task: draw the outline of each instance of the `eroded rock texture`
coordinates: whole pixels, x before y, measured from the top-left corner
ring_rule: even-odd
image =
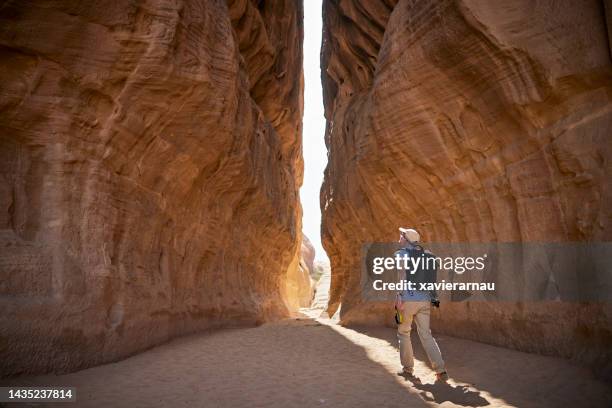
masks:
[[[315,248],[313,246],[311,242],[306,235],[302,235],[301,254],[302,258],[304,261],[305,265],[311,273],[314,271],[314,262],[316,254]]]
[[[299,264],[288,277],[287,288],[288,296],[291,301],[290,305],[293,310],[310,306],[314,295],[314,283],[311,277],[313,271],[314,265],[315,250],[308,238],[302,234]]]
[[[292,263],[288,270],[286,278],[286,286],[285,291],[287,308],[293,312],[291,316],[298,316],[298,309],[302,307],[308,307],[312,299],[313,287],[309,274],[309,272],[302,258],[296,258],[296,262]]]
[[[378,323],[392,319],[388,305],[360,304],[358,289],[361,247],[366,242],[397,241],[397,226],[416,226],[426,241],[449,242],[610,241],[612,237],[612,142],[612,65],[604,7],[600,1],[566,2],[516,0],[497,2],[471,0],[451,1],[401,1],[325,0],[322,64],[327,125],[326,140],[330,154],[322,195],[324,245],[333,265],[329,310],[333,314],[340,304],[344,323]],[[603,304],[484,304],[465,302],[445,305],[435,316],[434,328],[448,333],[520,349],[576,357],[592,361],[611,359],[612,309]]]
[[[298,190],[302,177],[301,144],[302,88],[302,8],[300,0],[246,1],[195,0],[163,1],[65,1],[3,2],[0,15],[0,374],[70,370],[117,359],[184,333],[221,324],[253,323],[289,313],[285,278],[298,266],[301,232]]]

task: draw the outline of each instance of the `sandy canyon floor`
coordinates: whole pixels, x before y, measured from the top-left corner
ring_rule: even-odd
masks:
[[[519,352],[447,336],[436,336],[449,370],[450,380],[446,383],[434,383],[434,375],[425,362],[425,356],[415,335],[416,373],[420,381],[410,381],[396,375],[400,367],[395,330],[388,328],[345,328],[326,318],[316,318],[316,311],[304,310],[304,317],[267,324],[258,327],[220,330],[180,338],[122,361],[60,376],[50,375],[9,381],[13,385],[52,385],[77,387],[77,402],[57,406],[86,407],[341,407],[503,406],[536,407],[584,406],[593,407],[606,406],[612,399],[612,391],[609,386],[593,378],[589,371],[564,360]],[[28,404],[13,405],[23,407]]]

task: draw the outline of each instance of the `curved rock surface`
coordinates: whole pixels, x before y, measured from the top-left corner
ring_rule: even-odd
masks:
[[[300,256],[298,262],[297,268],[290,268],[290,272],[287,276],[287,296],[289,305],[291,310],[296,311],[300,308],[310,307],[314,294],[314,283],[311,277],[315,253],[311,243],[303,233],[301,236],[301,243]]]
[[[513,0],[501,4],[474,0],[448,1],[401,1],[325,0],[322,63],[327,130],[325,139],[331,156],[322,190],[323,241],[333,267],[329,311],[332,315],[340,304],[343,323],[390,323],[389,306],[359,302],[360,247],[366,242],[397,241],[397,226],[417,227],[426,241],[457,242],[612,241],[612,67],[606,17],[600,1],[568,2]],[[435,316],[434,328],[448,333],[519,349],[575,357],[611,367],[612,309],[606,304],[490,304],[468,302],[445,304]]]
[[[65,1],[7,2],[0,9],[0,303],[0,374],[71,370],[115,360],[178,335],[218,325],[254,323],[288,314],[287,277],[298,267],[301,233],[301,214],[298,192],[302,177],[301,140],[302,92],[302,4],[293,0],[253,1],[89,1]]]
[[[308,269],[312,273],[314,270],[314,262],[316,254],[315,249],[310,241],[306,235],[302,235],[301,255]]]
[[[301,250],[300,252],[301,258],[299,268],[301,274],[298,281],[299,286],[299,307],[310,307],[313,300],[315,287],[315,283],[312,277],[314,270],[315,249],[306,235],[302,234]]]

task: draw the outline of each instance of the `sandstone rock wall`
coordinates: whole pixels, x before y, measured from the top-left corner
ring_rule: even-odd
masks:
[[[612,241],[612,67],[607,24],[603,4],[598,1],[570,2],[514,0],[499,2],[473,0],[415,1],[325,0],[322,64],[326,120],[326,142],[331,156],[322,190],[323,241],[333,267],[329,309],[331,315],[340,306],[344,323],[390,323],[389,306],[359,303],[359,261],[362,243],[397,240],[397,226],[416,226],[426,241],[451,242]],[[467,302],[444,305],[435,315],[434,327],[448,333],[510,347],[609,363],[612,333],[612,309],[606,304],[489,304]]]
[[[315,292],[313,300],[311,304],[311,309],[319,309],[324,313],[328,308],[329,298],[329,294],[331,282],[331,269],[328,267],[323,270],[323,272],[316,283],[315,288]]]
[[[300,276],[298,280],[299,290],[299,307],[309,307],[313,301],[315,284],[314,280],[312,279],[312,275],[314,272],[314,268],[315,250],[307,236],[302,234],[301,248],[300,255],[301,256],[299,268],[300,272]]]
[[[286,278],[298,267],[301,231],[298,190],[302,177],[301,140],[302,92],[302,6],[300,0],[245,1],[198,0],[160,1],[65,1],[4,2],[0,13],[0,375],[72,370],[120,358],[181,334],[218,325],[252,323],[288,314]]]
[[[301,243],[300,254],[296,268],[291,268],[287,276],[287,293],[288,305],[292,311],[297,312],[299,308],[309,307],[313,299],[314,291],[314,283],[311,277],[312,267],[315,254],[314,249],[306,236],[301,234]]]
[[[316,254],[315,248],[313,246],[311,242],[306,235],[302,235],[301,254],[306,266],[311,273],[313,273],[315,267],[314,262]]]

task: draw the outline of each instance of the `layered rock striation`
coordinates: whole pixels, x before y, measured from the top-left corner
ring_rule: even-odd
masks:
[[[0,316],[0,375],[72,370],[118,359],[176,336],[217,325],[254,323],[288,314],[287,277],[298,267],[301,235],[301,214],[298,191],[302,178],[301,139],[302,94],[302,10],[301,1],[116,1],[46,1],[5,3],[0,9]]]
[[[329,310],[332,315],[340,305],[344,323],[379,323],[391,321],[388,305],[374,305],[360,300],[359,285],[362,244],[397,240],[397,226],[414,226],[428,242],[608,242],[612,240],[612,145],[609,140],[612,123],[612,66],[608,33],[610,29],[601,2],[506,1],[501,4],[472,0],[450,1],[401,1],[325,0],[322,62],[327,142],[330,158],[322,190],[323,242],[333,266]],[[444,305],[435,315],[434,328],[448,333],[523,350],[569,356],[609,365],[612,333],[612,309],[607,304],[547,303],[495,303],[462,302]]]

